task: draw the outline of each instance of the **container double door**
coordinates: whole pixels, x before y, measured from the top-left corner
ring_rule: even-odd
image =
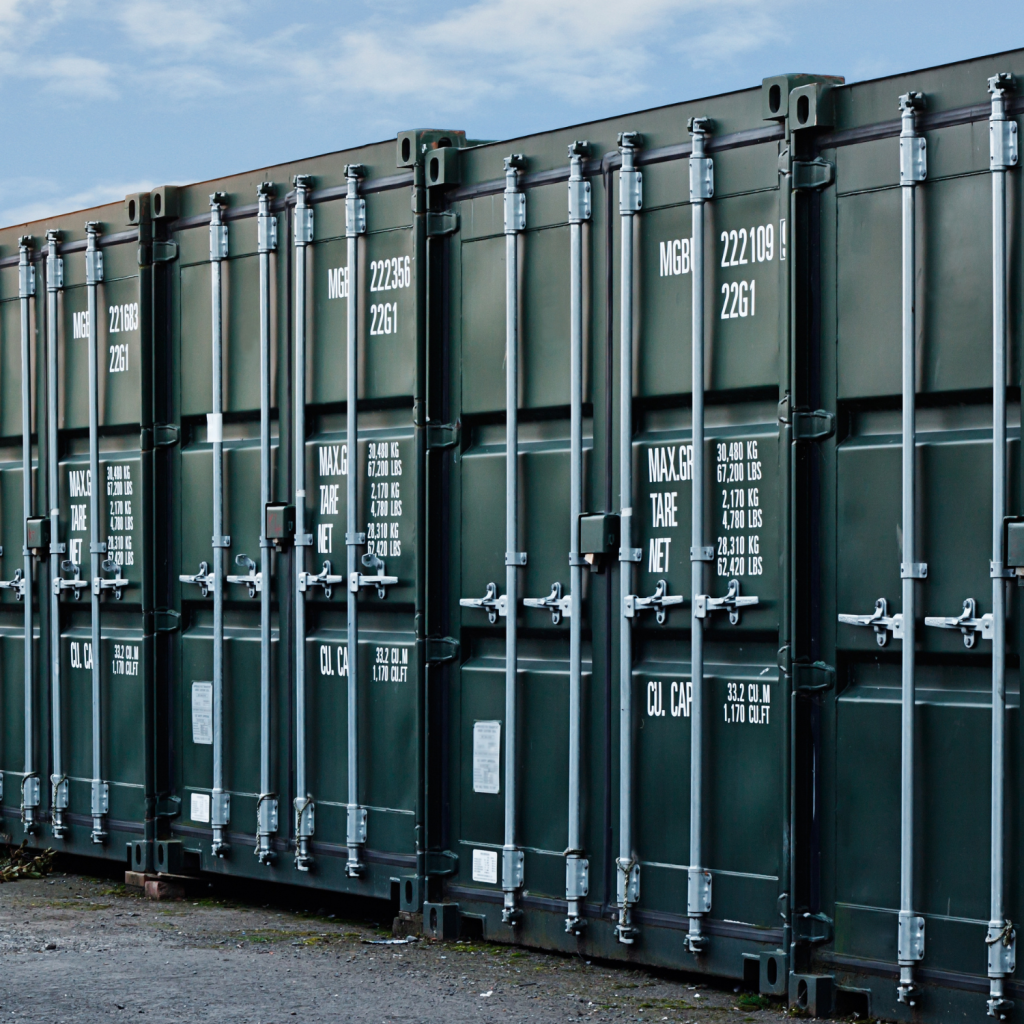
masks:
[[[260,257],[257,217],[230,212],[253,202],[258,181],[223,181],[229,250],[221,263],[223,353],[223,503],[226,575],[241,578],[259,569],[264,517],[260,494],[261,344],[267,345],[271,377],[271,501],[295,507],[295,522],[270,550],[271,634],[269,715],[261,716],[261,589],[244,582],[226,582],[224,596],[222,713],[214,719],[214,591],[188,579],[213,566],[212,301],[208,225],[176,229],[180,256],[171,273],[172,349],[179,383],[172,416],[182,425],[175,508],[173,603],[182,610],[171,701],[169,776],[181,807],[167,834],[196,868],[391,897],[394,881],[416,874],[421,650],[414,629],[420,488],[412,412],[418,369],[417,272],[408,187],[366,196],[366,230],[357,237],[358,271],[349,278],[345,202],[336,195],[343,165],[326,158],[295,170],[312,174],[312,233],[307,245],[296,247],[295,194],[283,169],[272,206],[277,247]],[[365,813],[361,875],[349,875],[350,664],[347,613],[349,600],[359,600],[359,627],[355,709],[357,801]],[[347,436],[347,311],[354,295],[357,304],[358,442],[353,452]],[[350,472],[357,474],[358,573],[389,578],[386,586],[363,585],[354,597],[347,568],[347,486]],[[226,849],[214,850],[215,766],[218,743],[229,808]],[[260,804],[275,802],[268,857],[257,857]],[[260,258],[269,261],[268,335],[260,335]],[[394,164],[394,147],[381,146],[366,167],[371,186],[382,154]],[[296,374],[302,374],[305,396],[302,419],[296,417]],[[308,839],[308,860],[300,865],[295,842],[300,832]],[[305,325],[305,356],[297,355],[297,322]],[[296,451],[304,462],[304,487],[296,487]],[[296,600],[303,604],[304,626],[296,626]],[[269,764],[269,787],[261,775],[264,756]],[[301,260],[306,286],[297,282]]]
[[[621,227],[618,173],[591,176],[592,216],[582,225],[583,385],[583,514],[632,512],[631,562],[620,563],[619,538],[591,555],[582,575],[580,837],[589,870],[583,929],[566,931],[570,798],[570,621],[535,599],[569,593],[570,505],[570,229],[566,217],[566,183],[533,184],[529,173],[557,167],[571,138],[558,136],[525,153],[525,227],[517,237],[518,292],[509,299],[501,190],[456,202],[462,228],[452,244],[451,388],[464,439],[451,471],[452,612],[461,645],[461,665],[450,674],[451,841],[459,866],[446,891],[490,935],[619,957],[641,947],[644,960],[743,975],[743,958],[782,942],[778,899],[783,890],[787,692],[777,667],[781,558],[779,465],[780,290],[784,279],[784,223],[780,223],[776,143],[715,156],[716,195],[705,207],[705,541],[714,548],[704,576],[708,597],[757,596],[731,620],[726,610],[707,619],[704,674],[703,865],[711,871],[710,953],[697,958],[685,951],[693,689],[690,669],[692,440],[691,385],[692,212],[686,159],[643,165],[643,206],[632,219],[634,248],[631,423],[620,422]],[[517,527],[525,564],[519,572],[517,609],[461,601],[506,593],[506,301],[516,301],[519,314]],[[639,891],[631,909],[637,934],[631,946],[617,941],[619,831],[625,807],[632,818],[632,867],[639,867]],[[632,650],[628,713],[621,716],[619,679],[623,563],[638,600],[661,594],[683,601],[639,605],[629,624]],[[509,815],[523,863],[514,924],[502,917]],[[506,716],[506,630],[515,621],[518,646],[516,722],[511,736]],[[688,138],[676,111],[644,127],[644,145],[655,149]],[[623,428],[630,439],[633,491],[621,494],[619,450]],[[491,146],[474,154],[475,173],[497,176],[503,153]],[[631,788],[621,795],[621,728],[632,733]],[[607,126],[588,126],[591,157],[616,148]],[[504,804],[510,781],[518,788],[513,811]],[[506,756],[514,742],[515,780]]]

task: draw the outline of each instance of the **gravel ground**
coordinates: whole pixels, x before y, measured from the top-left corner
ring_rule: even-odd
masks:
[[[208,888],[181,901],[151,902],[111,880],[57,871],[47,879],[0,884],[0,1021],[73,1022],[144,1019],[153,1022],[205,1021],[285,1024],[293,1017],[306,1021],[400,1022],[649,1021],[777,1024],[785,1015],[780,1005],[727,988],[713,989],[683,975],[658,974],[480,942],[435,943],[423,940],[405,945],[371,944],[391,934],[370,918],[342,919],[346,904],[304,910],[301,901],[310,897],[252,887],[242,892]]]

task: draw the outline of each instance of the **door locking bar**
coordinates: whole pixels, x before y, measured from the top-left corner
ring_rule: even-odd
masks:
[[[215,574],[209,571],[209,567],[207,561],[201,561],[198,573],[194,575],[181,574],[178,579],[182,582],[195,584],[199,586],[203,598],[207,597],[211,591],[215,590]]]
[[[741,585],[739,579],[731,579],[728,584],[727,594],[723,597],[712,597],[708,595],[697,595],[694,604],[694,616],[703,619],[708,617],[710,612],[728,610],[730,623],[736,626],[739,622],[741,608],[757,605],[759,601],[758,596],[740,596]]]
[[[300,592],[306,592],[309,587],[322,586],[327,598],[332,597],[333,585],[345,582],[345,577],[331,573],[332,563],[328,560],[323,563],[322,571],[316,575],[306,572],[299,572],[298,585]]]
[[[838,622],[850,625],[873,628],[876,635],[876,641],[879,647],[887,646],[890,631],[895,639],[903,639],[903,616],[901,612],[889,617],[886,598],[880,598],[876,600],[874,613],[867,615],[859,615],[842,613],[838,615]]]
[[[572,599],[569,595],[562,597],[562,582],[554,582],[550,594],[544,598],[523,598],[523,606],[537,608],[546,608],[550,610],[553,625],[559,625],[563,617],[570,619]]]
[[[93,593],[99,595],[105,588],[113,591],[116,600],[122,600],[123,589],[129,585],[129,581],[122,577],[122,566],[110,559],[105,559],[100,566],[104,572],[111,572],[115,574],[113,579],[108,579],[98,576],[93,579]]]
[[[11,589],[15,591],[16,600],[21,601],[24,597],[26,587],[23,575],[23,569],[19,568],[15,572],[13,579],[9,581],[0,580],[0,589]]]
[[[249,572],[245,575],[226,575],[227,583],[247,585],[249,598],[255,598],[257,594],[262,592],[262,573],[257,571],[256,563],[247,554],[238,554],[235,559],[236,565],[248,567]]]
[[[361,587],[376,587],[378,598],[382,599],[386,598],[386,586],[395,585],[399,582],[397,577],[386,575],[386,569],[384,561],[375,554],[364,554],[361,559],[362,565],[376,570],[375,575],[363,575],[357,571],[350,574],[349,579],[349,589],[353,594],[358,593]],[[337,581],[341,583],[343,578],[338,576]],[[329,563],[325,563],[325,567],[329,567]]]
[[[485,595],[481,598],[460,598],[460,606],[465,607],[486,610],[491,624],[496,623],[498,616],[506,617],[508,608],[507,595],[498,596],[496,585],[492,582],[487,584]]]
[[[81,600],[81,591],[89,586],[88,581],[81,579],[81,565],[65,558],[61,563],[61,570],[67,572],[73,572],[74,579],[66,579],[58,575],[53,579],[53,593],[59,596],[61,591],[67,589],[71,590],[74,600]]]
[[[966,598],[963,603],[963,611],[959,617],[926,616],[924,622],[926,626],[948,629],[958,629],[962,632],[964,645],[969,649],[974,647],[979,632],[983,639],[994,639],[994,617],[992,613],[987,613],[980,617],[976,617],[976,601],[972,598]]]
[[[647,610],[655,610],[658,624],[665,624],[668,607],[683,604],[685,599],[682,595],[667,595],[667,589],[668,585],[666,580],[659,580],[654,594],[648,597],[640,597],[636,595],[625,595],[623,613],[626,618],[635,618],[639,612]]]

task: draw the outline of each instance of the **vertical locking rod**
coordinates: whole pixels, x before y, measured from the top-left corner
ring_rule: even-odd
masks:
[[[524,852],[518,848],[517,823],[517,674],[518,670],[517,643],[518,577],[521,562],[518,550],[518,366],[519,359],[518,282],[518,252],[519,236],[525,228],[525,194],[519,188],[518,173],[526,164],[522,155],[512,154],[504,159],[506,186],[504,192],[504,231],[506,242],[506,548],[505,556],[507,604],[505,658],[505,718],[506,728],[504,778],[505,784],[503,857],[502,861],[503,921],[511,925],[517,923],[521,915],[516,896],[524,881]]]
[[[260,793],[257,812],[257,844],[255,852],[261,864],[272,863],[271,838],[278,828],[278,797],[271,790],[271,544],[266,535],[266,509],[272,498],[271,467],[270,253],[277,248],[277,222],[271,208],[274,195],[273,184],[265,182],[258,187],[258,242],[260,285],[260,492],[261,512],[260,543],[260,569],[261,577],[260,600],[261,657],[260,668]]]
[[[587,142],[574,142],[569,147],[570,164],[569,193],[570,255],[570,600],[569,731],[569,797],[567,861],[566,866],[567,932],[575,933],[582,929],[581,904],[587,893],[588,862],[585,857],[580,834],[580,751],[581,721],[582,560],[579,548],[579,519],[582,512],[583,475],[583,309],[582,302],[583,268],[582,224],[591,217],[590,184],[583,178],[582,167],[588,148]]]
[[[1006,94],[1013,86],[1012,76],[1000,73],[989,80],[991,99],[990,132],[990,165],[992,185],[993,371],[992,521],[992,556],[991,569],[993,632],[992,665],[990,915],[986,939],[990,992],[987,1010],[992,1017],[1005,1017],[1013,1004],[1004,993],[1004,979],[1015,971],[1015,932],[1006,917],[1004,901],[1005,863],[1006,689],[1005,684],[1005,648],[1007,580],[1003,535],[1006,500],[1007,274],[1006,173],[1017,161],[1017,124],[1006,116]]]
[[[68,782],[63,769],[61,659],[60,601],[58,586],[63,546],[59,541],[58,388],[58,293],[63,289],[63,262],[58,253],[61,234],[52,228],[47,234],[47,494],[50,525],[49,570],[50,614],[49,647],[51,686],[52,771],[51,778],[51,825],[54,838],[64,838],[67,830],[62,816],[68,805]]]
[[[309,202],[313,179],[307,175],[296,175],[295,180],[294,242],[295,248],[295,305],[294,426],[295,546],[295,664],[296,794],[294,799],[296,840],[295,865],[297,870],[307,872],[313,861],[310,843],[314,825],[314,803],[308,791],[306,756],[306,642],[304,577],[305,569],[305,550],[312,542],[306,530],[305,452],[306,312],[306,255],[313,236],[313,209]]]
[[[705,385],[704,374],[705,353],[704,334],[704,207],[712,192],[712,161],[705,154],[705,145],[712,124],[705,118],[692,118],[689,126],[692,138],[690,165],[692,309],[691,344],[692,441],[693,461],[691,477],[691,675],[693,694],[690,719],[691,742],[690,761],[690,829],[688,883],[688,905],[689,929],[686,941],[689,952],[696,954],[706,949],[708,939],[702,932],[702,919],[710,910],[710,876],[703,865],[702,824],[703,766],[703,743],[704,619],[698,615],[698,596],[705,593],[704,562],[710,560],[711,552],[705,549],[704,396]]]
[[[914,913],[914,813],[915,679],[916,584],[927,572],[923,564],[917,562],[916,515],[916,262],[915,239],[916,187],[926,177],[926,141],[917,133],[916,112],[924,106],[924,97],[912,91],[899,98],[902,122],[900,141],[900,178],[902,197],[902,532],[903,544],[901,570],[904,637],[902,641],[900,879],[900,906],[898,925],[899,1001],[914,1006],[919,994],[914,978],[914,964],[923,958],[925,920]]]
[[[229,822],[229,795],[224,790],[223,747],[223,700],[225,549],[230,541],[224,534],[223,479],[222,282],[223,264],[228,252],[228,229],[223,217],[227,196],[223,193],[214,193],[210,198],[210,240],[212,359],[212,412],[208,417],[208,439],[212,444],[213,526],[212,549],[213,611],[213,684],[212,703],[213,747],[212,751],[213,773],[211,820],[213,836],[211,849],[215,856],[224,857],[229,851],[225,828]]]
[[[619,676],[620,717],[619,758],[619,855],[616,861],[618,920],[616,931],[617,941],[631,945],[639,934],[631,918],[631,908],[638,900],[640,867],[633,850],[632,805],[633,801],[632,636],[632,618],[627,615],[628,599],[633,592],[632,504],[633,358],[633,220],[641,205],[642,176],[635,166],[635,157],[642,140],[638,133],[626,132],[618,135],[621,158],[619,207],[621,240],[620,318],[620,503],[621,507],[620,546],[620,653]]]
[[[22,821],[27,834],[38,831],[36,815],[40,802],[39,777],[35,767],[34,621],[33,614],[32,555],[28,545],[28,522],[32,515],[31,356],[30,350],[31,300],[35,293],[35,272],[32,263],[32,245],[29,236],[19,239],[19,283],[21,359],[22,486],[23,508],[23,570],[24,588],[22,593],[24,625],[24,776],[22,784]]]
[[[347,596],[347,645],[348,663],[347,696],[347,818],[346,837],[348,852],[346,871],[349,877],[359,877],[366,871],[360,855],[366,839],[366,810],[359,805],[358,744],[358,593],[358,550],[366,541],[358,531],[358,339],[359,252],[358,236],[365,232],[365,199],[359,198],[358,191],[364,168],[353,164],[345,167],[348,189],[346,201],[346,231],[348,284],[347,321],[346,438],[348,450],[346,487],[347,517],[346,539],[348,591]]]
[[[108,838],[103,821],[108,809],[108,787],[101,777],[101,668],[100,575],[102,558],[107,547],[100,539],[99,499],[98,406],[98,313],[97,290],[103,279],[102,251],[99,246],[100,226],[99,222],[88,222],[87,228],[86,270],[89,342],[88,357],[89,410],[89,506],[91,605],[91,642],[90,653],[92,688],[91,694],[92,714],[92,779],[91,788],[92,842],[100,845]]]

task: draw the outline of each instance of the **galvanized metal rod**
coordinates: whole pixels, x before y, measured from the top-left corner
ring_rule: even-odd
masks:
[[[358,877],[366,871],[360,856],[366,836],[366,813],[359,803],[358,655],[358,609],[359,579],[358,550],[365,542],[365,537],[359,534],[358,479],[358,279],[358,237],[365,222],[363,200],[358,199],[358,187],[364,171],[358,164],[345,167],[348,190],[346,205],[346,228],[348,285],[347,318],[346,440],[348,452],[346,486],[347,523],[346,532],[347,578],[350,582],[347,597],[347,647],[348,663],[347,696],[347,839],[348,854],[346,873],[351,877]]]
[[[703,741],[704,619],[699,616],[698,597],[705,593],[705,483],[704,460],[705,430],[704,392],[705,388],[704,297],[704,207],[710,192],[708,185],[710,161],[704,150],[711,123],[701,117],[691,120],[692,148],[690,162],[692,312],[691,343],[692,446],[693,456],[691,480],[691,661],[692,701],[690,707],[690,767],[688,905],[689,927],[686,943],[691,953],[700,953],[706,948],[707,937],[702,934],[702,918],[710,907],[707,873],[703,865],[702,827],[703,809]]]
[[[312,240],[313,212],[308,199],[313,186],[310,175],[295,176],[295,318],[294,333],[295,357],[294,380],[294,481],[296,516],[295,527],[295,664],[296,794],[294,802],[296,821],[295,867],[300,871],[308,871],[313,861],[310,842],[313,831],[313,798],[308,792],[306,756],[306,703],[305,548],[311,544],[311,537],[306,531],[305,450],[306,312],[306,249]]]
[[[504,227],[506,242],[506,543],[505,562],[506,566],[505,725],[506,729],[504,771],[505,790],[503,864],[502,869],[503,921],[512,925],[518,920],[517,893],[523,882],[523,853],[517,848],[517,701],[517,629],[519,557],[518,546],[518,364],[519,357],[518,286],[518,236],[525,226],[525,195],[518,189],[518,174],[523,162],[521,157],[513,155],[505,158]]]
[[[23,664],[24,704],[24,775],[22,783],[22,820],[26,833],[36,832],[38,825],[35,817],[39,802],[39,778],[35,768],[35,723],[33,607],[32,580],[32,556],[28,544],[28,521],[32,514],[31,364],[30,342],[31,308],[30,299],[35,293],[33,268],[31,264],[31,239],[26,237],[19,240],[19,283],[21,362],[22,484],[23,510],[23,589],[22,593],[24,626],[23,636],[24,648]]]
[[[903,632],[901,678],[901,734],[900,907],[898,923],[899,1000],[913,1006],[916,1000],[913,966],[923,956],[923,920],[914,914],[914,846],[915,668],[916,580],[923,577],[925,568],[917,562],[916,525],[916,261],[915,241],[916,185],[924,179],[924,140],[917,135],[916,112],[924,103],[920,94],[910,93],[900,98],[902,117],[901,148],[902,237],[902,558],[901,568]]]
[[[622,162],[620,172],[620,370],[619,450],[620,496],[619,721],[619,853],[616,861],[618,914],[616,937],[623,944],[632,944],[639,933],[631,918],[631,910],[638,897],[640,868],[634,850],[632,813],[633,809],[632,622],[626,613],[628,600],[633,590],[632,508],[633,276],[633,219],[639,208],[640,173],[635,168],[636,152],[641,140],[637,133],[622,133],[619,138]]]
[[[224,591],[226,582],[225,577],[224,552],[229,543],[224,531],[223,487],[222,276],[222,265],[227,256],[228,229],[223,217],[226,197],[222,192],[210,196],[211,343],[212,365],[212,412],[208,419],[208,438],[212,443],[212,488],[213,665],[212,723],[213,729],[212,767],[213,779],[211,806],[212,842],[211,849],[214,856],[225,857],[229,850],[225,829],[229,821],[228,795],[224,790],[223,737]]]
[[[1004,74],[991,77],[990,160],[992,183],[993,382],[992,513],[992,559],[991,566],[993,633],[992,664],[990,914],[986,938],[990,984],[989,1015],[1005,1017],[1011,1006],[1004,993],[1004,979],[1015,970],[1015,933],[1005,914],[1005,786],[1006,764],[1006,700],[1005,669],[1007,574],[1005,566],[1003,519],[1006,513],[1007,452],[1006,448],[1007,324],[1006,173],[1017,161],[1016,124],[1006,117],[1005,95],[1013,86],[1012,76]]]
[[[260,285],[260,499],[261,516],[260,537],[260,624],[261,646],[260,679],[260,791],[257,814],[257,844],[255,853],[262,864],[272,863],[271,835],[277,830],[278,804],[276,795],[271,791],[271,544],[266,535],[266,509],[272,494],[271,461],[270,254],[277,246],[276,217],[271,210],[275,187],[269,183],[262,183],[258,190],[258,242]]]
[[[98,440],[98,329],[97,286],[103,279],[102,252],[99,247],[100,225],[97,221],[86,224],[87,242],[86,263],[89,342],[88,357],[89,407],[89,513],[91,600],[91,646],[89,659],[92,675],[92,783],[91,788],[92,842],[102,844],[107,837],[103,820],[108,807],[107,786],[101,779],[101,666],[100,580],[101,557],[107,550],[100,538],[99,467]]]
[[[59,542],[58,411],[57,355],[58,339],[58,292],[63,288],[63,263],[58,254],[60,231],[50,229],[47,233],[47,494],[50,525],[49,574],[50,610],[51,739],[52,751],[51,796],[51,828],[55,838],[62,838],[67,834],[62,814],[67,807],[68,784],[63,768],[61,658],[60,603],[57,581],[60,577],[62,546]]]
[[[587,142],[576,142],[569,146],[570,164],[569,197],[570,249],[570,546],[569,555],[570,589],[569,740],[569,795],[566,879],[567,914],[566,931],[575,934],[581,927],[581,905],[587,889],[586,878],[588,870],[580,834],[580,799],[582,636],[582,562],[579,543],[579,519],[582,512],[583,476],[583,311],[582,298],[583,274],[582,223],[590,218],[590,184],[583,178],[582,167],[588,148]]]

